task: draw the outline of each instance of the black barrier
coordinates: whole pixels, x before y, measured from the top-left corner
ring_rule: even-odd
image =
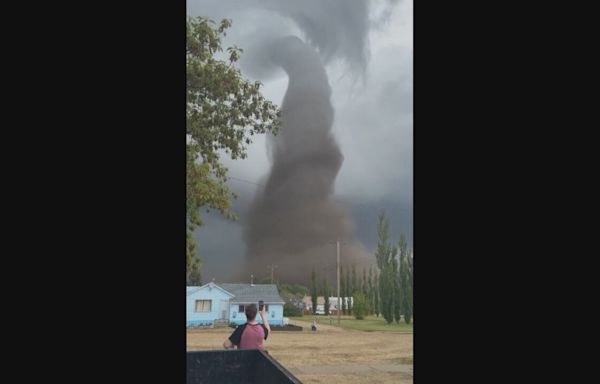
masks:
[[[303,384],[298,379],[274,359],[262,350],[253,349],[251,350],[223,350],[187,352],[187,384],[208,384],[212,383],[235,384]]]

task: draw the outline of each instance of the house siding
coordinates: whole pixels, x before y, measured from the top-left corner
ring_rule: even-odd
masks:
[[[278,326],[283,325],[283,304],[268,304],[269,309],[267,313],[267,320],[270,325],[276,325]],[[238,312],[240,303],[230,304],[230,322],[240,325],[246,323],[247,319],[244,313]],[[262,323],[262,318],[261,320],[260,314],[257,314],[256,322]]]
[[[227,301],[228,305],[231,296],[215,286],[205,286],[200,289],[187,296],[186,309],[186,322],[187,326],[202,326],[214,324],[214,320],[222,318],[221,307],[221,301]],[[196,300],[211,300],[211,312],[195,312],[195,306]]]
[[[247,322],[245,313],[238,312],[239,304],[244,305],[239,298],[245,295],[244,301],[248,296],[248,290],[242,286],[241,295],[236,301],[235,296],[235,292],[239,292],[239,285],[235,284],[225,285],[231,289],[228,290],[212,282],[200,287],[187,287],[186,322],[188,327],[203,326],[209,326],[214,324],[216,320],[222,319],[226,322],[238,324],[243,324]],[[277,326],[283,324],[283,312],[284,302],[272,303],[265,300],[269,308],[267,315],[269,324]],[[195,312],[195,304],[197,300],[211,300],[211,312]],[[276,292],[270,291],[271,298],[277,297],[282,300]],[[256,295],[260,297],[265,293],[264,287],[257,286],[263,289],[262,295],[259,291]],[[262,320],[258,314],[257,321],[262,324]]]

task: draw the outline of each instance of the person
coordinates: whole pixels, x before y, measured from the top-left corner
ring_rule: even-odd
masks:
[[[266,340],[270,332],[270,326],[268,322],[265,308],[264,305],[260,313],[263,323],[262,325],[256,321],[257,309],[256,304],[249,304],[245,309],[247,323],[238,326],[228,339],[224,341],[223,345],[225,349],[232,349],[237,347],[239,349],[264,349],[264,340]]]
[[[312,331],[317,331],[317,329],[316,320],[314,320],[312,325],[311,328]]]

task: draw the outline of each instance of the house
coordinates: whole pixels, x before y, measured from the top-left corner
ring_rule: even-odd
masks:
[[[186,322],[188,327],[212,325],[217,322],[242,324],[246,322],[245,306],[253,303],[258,305],[259,300],[264,300],[269,324],[274,325],[283,325],[283,313],[284,301],[279,295],[276,285],[272,284],[232,284],[211,282],[201,287],[187,287]],[[262,324],[262,319],[257,314],[257,321]]]
[[[213,325],[216,320],[221,320],[225,322],[229,319],[230,300],[235,296],[212,282],[211,282],[201,287],[186,287],[187,298],[186,303],[186,318],[187,326],[202,326]]]
[[[337,311],[338,305],[337,307],[338,298],[336,297],[330,297],[329,301],[330,303],[330,314],[335,315],[337,315]],[[347,307],[351,309],[353,304],[353,297],[340,297],[340,302],[343,303],[341,304],[346,303]],[[343,306],[341,309],[343,310]]]
[[[311,296],[305,296],[303,299],[304,305],[305,303],[304,315],[312,315],[312,300]],[[317,296],[317,303],[316,314],[323,315],[325,314],[324,306],[325,302],[325,298],[322,296]],[[329,314],[337,314],[337,297],[329,297]],[[348,297],[344,298],[340,298],[342,303],[346,302],[349,308],[352,308],[353,301],[353,297]]]
[[[317,296],[317,301],[316,314],[323,315],[325,314],[324,303],[325,305],[325,300],[323,296]],[[308,315],[312,314],[312,297],[310,296],[305,296],[303,299],[305,305],[304,314],[304,315]]]

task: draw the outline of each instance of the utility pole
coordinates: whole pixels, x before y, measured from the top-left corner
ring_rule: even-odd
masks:
[[[269,265],[268,268],[270,269],[271,273],[271,284],[274,284],[274,269],[278,267],[274,265]]]
[[[340,244],[339,239],[338,237],[337,244],[337,296],[338,298],[337,307],[338,326],[340,326],[340,314],[341,310],[340,291]]]

